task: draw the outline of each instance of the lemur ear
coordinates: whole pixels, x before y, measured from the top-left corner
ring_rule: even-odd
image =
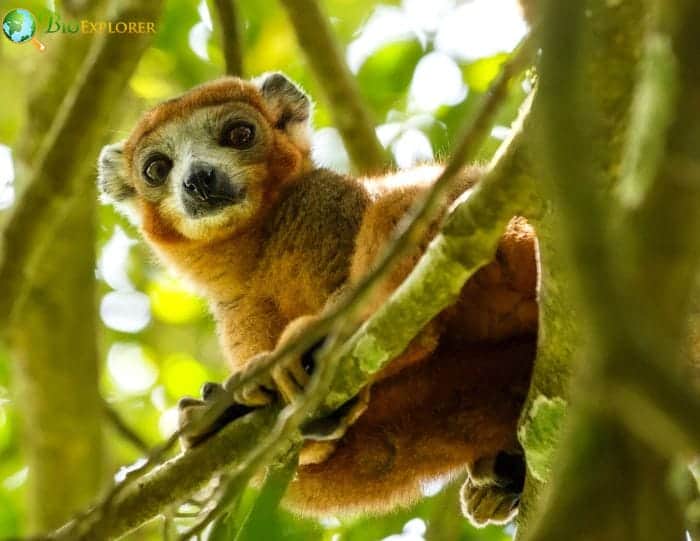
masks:
[[[98,184],[102,197],[103,201],[116,203],[125,202],[137,194],[134,187],[129,184],[123,155],[124,141],[104,146],[101,151],[98,160]]]
[[[277,72],[262,74],[255,80],[264,99],[275,118],[275,128],[281,129],[287,132],[298,145],[305,147],[309,144],[309,136],[308,129],[311,110],[311,103],[307,95],[294,83],[281,73]]]

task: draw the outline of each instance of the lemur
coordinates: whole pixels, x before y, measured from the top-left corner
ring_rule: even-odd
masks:
[[[441,170],[441,165],[426,165],[373,177],[348,176],[314,165],[310,151],[310,99],[282,73],[269,73],[251,81],[228,77],[203,84],[146,112],[125,141],[106,146],[99,157],[99,184],[104,197],[134,217],[143,235],[161,261],[193,284],[208,300],[216,322],[222,350],[235,373],[294,338],[367,273],[414,202],[429,189]],[[296,475],[285,497],[286,506],[308,516],[383,512],[418,499],[425,481],[469,472],[461,491],[463,512],[477,525],[506,522],[515,515],[526,467],[516,437],[516,424],[529,384],[537,335],[536,246],[533,230],[523,218],[514,217],[504,232],[494,260],[476,273],[463,288],[458,301],[433,319],[407,349],[374,379],[369,392],[338,420],[337,441],[306,443]],[[271,379],[254,383],[234,394],[237,402],[254,408],[276,400],[291,401],[305,388],[311,367],[302,357],[273,371]],[[366,313],[382,303],[409,273],[441,224],[439,219],[394,269]],[[477,182],[483,169],[465,166],[451,194],[442,203],[443,214],[456,197]],[[185,420],[223,390],[220,385],[206,384],[201,399],[182,399],[181,418]]]

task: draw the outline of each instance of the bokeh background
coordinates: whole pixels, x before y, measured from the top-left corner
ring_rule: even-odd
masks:
[[[380,141],[390,149],[399,168],[448,156],[459,123],[473,112],[507,55],[527,30],[515,0],[406,0],[400,1],[326,0],[322,4],[345,51],[346,59],[374,116]],[[147,446],[153,446],[173,432],[177,424],[176,403],[183,395],[196,395],[203,381],[224,379],[227,373],[218,350],[213,323],[204,302],[176,277],[161,268],[140,240],[134,226],[107,206],[99,206],[95,274],[99,319],[99,386],[105,401]],[[111,142],[124,137],[139,114],[158,102],[225,73],[216,20],[205,0],[169,0],[158,26],[158,32],[123,92],[126,105],[120,108],[119,122],[108,127]],[[302,520],[279,510],[256,539],[348,541],[510,540],[512,528],[472,529],[460,514],[457,495],[458,481],[438,480],[424,487],[425,499],[416,506],[385,516],[350,520],[330,516],[319,522]],[[281,70],[298,82],[314,98],[314,156],[317,162],[340,171],[349,171],[349,161],[316,81],[308,67],[285,12],[275,0],[241,0],[237,2],[241,21],[245,75],[251,77],[268,70]],[[0,50],[0,217],[13,206],[22,165],[14,160],[13,151],[27,124],[25,98],[49,60],[29,45],[16,45],[1,37]],[[0,540],[25,534],[27,469],[21,427],[23,399],[13,387],[13,367],[8,352],[0,349]],[[124,475],[119,466],[135,462],[144,454],[141,448],[104,419],[105,476]],[[486,161],[508,133],[508,127],[529,86],[526,77],[512,93],[479,157]],[[50,10],[61,13],[61,4],[41,1],[5,2],[0,0],[0,14],[15,6],[29,9],[36,15],[40,30],[46,26]],[[159,524],[152,524],[131,535],[127,539],[161,539]],[[254,489],[249,489],[238,512],[244,515],[248,501],[254,501]],[[37,35],[50,49],[56,34]]]

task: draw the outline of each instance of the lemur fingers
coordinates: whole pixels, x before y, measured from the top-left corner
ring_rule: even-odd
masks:
[[[329,441],[340,440],[350,426],[352,426],[368,407],[370,398],[370,388],[366,387],[361,390],[359,394],[326,417],[309,422],[302,429],[302,434],[306,439],[314,441]]]
[[[233,391],[232,395],[235,402],[253,407],[259,407],[264,406],[272,402],[274,399],[272,392],[269,387],[258,383],[253,382]]]
[[[370,393],[369,387],[365,387],[357,396],[344,404],[329,416],[307,423],[302,429],[302,434],[306,441],[300,453],[299,465],[319,464],[327,460],[337,447],[338,442],[365,411],[369,405]]]
[[[337,441],[306,441],[301,449],[299,457],[299,465],[302,466],[313,464],[319,464],[324,462],[332,455],[335,450],[337,445]]]
[[[315,367],[313,355],[320,346],[321,342],[298,358],[274,366],[270,372],[256,377],[249,382],[241,385],[242,380],[258,363],[263,362],[268,354],[263,354],[251,359],[245,369],[232,375],[223,385],[215,383],[204,383],[201,392],[201,399],[183,398],[179,404],[179,423],[183,432],[181,439],[183,447],[188,448],[197,444],[232,420],[258,407],[264,406],[274,401],[276,393],[286,403],[292,403],[304,393]],[[302,431],[308,441],[303,451],[301,460],[303,464],[324,462],[334,450],[336,443],[367,409],[369,402],[369,386],[354,398],[344,404],[330,415],[307,424]],[[222,416],[210,418],[213,405],[223,400],[232,402]]]
[[[305,371],[298,359],[294,359],[292,362],[288,362],[274,367],[271,373],[271,378],[275,386],[285,403],[292,403],[303,394],[311,376]]]
[[[232,397],[235,402],[253,407],[258,407],[266,405],[274,401],[274,396],[276,387],[272,378],[265,372],[261,375],[255,377],[250,381],[241,385],[240,382],[260,363],[265,361],[268,355],[266,352],[250,359],[243,370],[235,373],[225,382],[223,387]]]

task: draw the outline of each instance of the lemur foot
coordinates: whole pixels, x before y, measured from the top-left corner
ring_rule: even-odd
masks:
[[[234,403],[227,407],[221,414],[217,415],[212,413],[211,406],[218,398],[226,392],[221,384],[206,382],[200,390],[201,400],[188,397],[181,399],[178,404],[179,416],[178,422],[181,431],[180,440],[182,447],[186,449],[193,447],[221,429],[226,425],[250,412],[253,408],[243,404]],[[213,415],[211,419],[206,418],[210,415]]]
[[[509,453],[503,451],[492,457],[479,459],[470,469],[468,478],[461,489],[461,502],[463,514],[477,527],[483,527],[489,524],[504,524],[512,520],[516,514],[525,479],[525,463],[523,455],[519,452]]]

